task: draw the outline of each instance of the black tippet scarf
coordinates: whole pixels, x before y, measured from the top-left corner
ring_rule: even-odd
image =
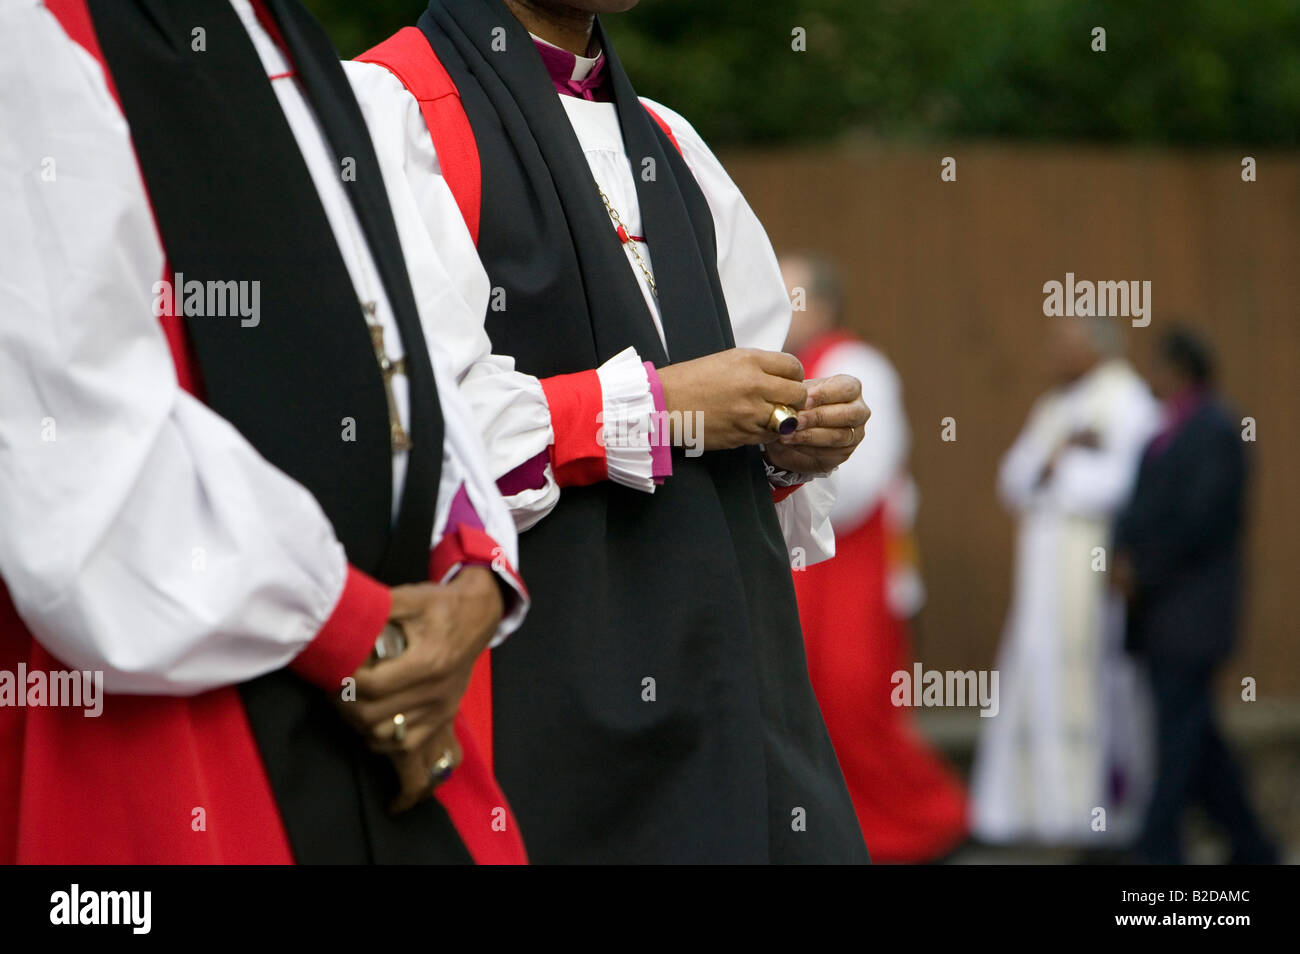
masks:
[[[355,160],[356,180],[345,181],[403,337],[410,394],[412,445],[398,522],[391,526],[392,458],[385,393],[358,299],[301,152],[246,32],[227,0],[89,0],[92,21],[123,106],[171,267],[193,280],[261,282],[261,323],[243,328],[238,318],[186,316],[186,328],[196,353],[208,405],[235,425],[263,456],[312,491],[332,523],[352,564],[391,585],[425,580],[443,443],[443,426],[432,369],[378,163],[363,119],[328,37],[295,0],[267,0],[334,155]],[[369,754],[357,733],[338,718],[325,694],[285,670],[241,686],[242,697],[298,862],[469,861],[468,854],[441,806],[432,800],[394,820],[385,811],[395,783],[386,759]],[[205,50],[194,50],[192,30],[204,29]],[[355,441],[342,439],[347,418],[355,420]]]
[[[564,490],[555,510],[521,538],[521,563],[535,601],[524,628],[493,653],[495,765],[535,862],[865,861],[858,824],[809,683],[787,554],[756,447],[689,458],[675,451],[673,476],[651,496],[608,483]],[[660,367],[669,361],[598,193],[585,157],[528,33],[499,0],[434,0],[418,24],[458,89],[477,141],[483,182],[479,252],[494,286],[504,288],[506,307],[487,316],[495,351],[513,355],[520,370],[543,377],[594,368],[629,345]],[[672,361],[684,361],[733,347],[734,341],[717,269],[714,227],[705,197],[679,153],[642,107],[605,33],[598,28],[654,264],[661,316]],[[801,832],[791,822],[796,809],[817,820]]]
[[[528,34],[498,0],[434,0],[419,24],[457,84],[476,136],[481,159],[483,190],[479,250],[507,291],[505,310],[489,312],[489,333],[517,324],[511,292],[554,302],[554,310],[586,318],[555,323],[561,337],[536,335],[519,342],[514,353],[522,370],[543,366],[561,373],[592,368],[633,344],[641,356],[659,366],[669,363],[641,292],[594,185],[587,162]],[[645,112],[602,29],[597,37],[604,50],[628,155],[632,157],[644,229],[653,253],[661,316],[672,362],[684,361],[735,346],[717,272],[714,227],[704,196],[675,147]],[[494,28],[504,27],[505,51],[493,51]]]

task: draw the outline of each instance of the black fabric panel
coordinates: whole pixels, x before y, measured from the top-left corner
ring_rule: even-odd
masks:
[[[244,28],[226,0],[90,0],[88,8],[132,131],[133,141],[171,266],[188,280],[260,281],[261,315],[257,327],[241,327],[238,318],[186,317],[186,327],[195,350],[209,406],[233,423],[263,456],[315,494],[354,565],[391,584],[425,579],[444,438],[434,379],[379,169],[361,114],[327,38],[294,0],[269,0],[310,100],[336,154],[354,158],[358,176],[347,190],[376,260],[405,344],[411,398],[413,447],[396,529],[391,520],[392,457],[385,394],[360,305],[301,153]],[[396,781],[387,762],[368,753],[355,732],[337,716],[326,694],[284,670],[243,685],[240,691],[298,862],[469,861],[469,856],[442,808],[433,801],[398,819],[388,818],[386,807]],[[206,32],[206,50],[191,49],[191,31],[198,26]],[[356,420],[356,442],[341,440],[345,416]]]
[[[336,156],[353,159],[355,176],[342,181],[358,217],[389,300],[405,349],[405,375],[408,383],[411,444],[398,519],[391,543],[375,573],[389,583],[419,582],[428,578],[428,559],[443,452],[443,425],[432,366],[379,165],[363,115],[339,63],[337,53],[323,29],[296,0],[266,0],[283,33],[309,102]],[[372,351],[368,351],[373,374],[376,367]]]

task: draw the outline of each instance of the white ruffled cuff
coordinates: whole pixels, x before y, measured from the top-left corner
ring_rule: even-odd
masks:
[[[605,449],[608,478],[627,487],[649,493],[655,489],[650,437],[655,405],[647,372],[635,348],[629,347],[598,367],[597,373],[602,389],[603,412],[600,442]]]

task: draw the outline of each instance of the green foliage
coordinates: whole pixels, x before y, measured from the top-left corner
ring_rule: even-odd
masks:
[[[403,27],[414,24],[427,5],[419,0],[302,0],[305,6],[325,25],[342,56],[349,58],[356,56]]]
[[[1300,135],[1300,2],[1293,0],[734,0],[643,0],[633,12],[608,18],[607,25],[638,90],[684,113],[713,145],[818,141],[853,134],[900,138],[962,136],[1207,145],[1295,146]],[[417,0],[306,0],[328,26],[344,55],[354,55],[402,25],[413,24],[424,6]],[[807,52],[792,52],[792,30],[806,29]],[[1092,29],[1105,28],[1107,52],[1092,51]]]

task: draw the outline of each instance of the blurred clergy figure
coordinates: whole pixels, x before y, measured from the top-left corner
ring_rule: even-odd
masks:
[[[839,468],[839,491],[831,516],[836,538],[836,557],[814,566],[796,566],[794,576],[811,678],[872,857],[879,862],[916,863],[931,861],[955,848],[967,835],[967,802],[961,782],[917,732],[908,708],[892,705],[893,673],[912,668],[907,623],[925,601],[911,534],[918,493],[906,467],[910,439],[898,374],[884,355],[841,327],[842,288],[835,264],[815,253],[782,256],[782,274],[793,303],[793,318],[785,346],[800,359],[809,378],[844,372],[859,379],[871,414],[861,450]]]
[[[1110,838],[1133,833],[1147,767],[1137,677],[1122,651],[1122,608],[1107,584],[1111,523],[1132,489],[1141,451],[1159,423],[1158,406],[1143,382],[1121,355],[1122,333],[1114,318],[1054,319],[1051,354],[1058,383],[1035,404],[1021,433],[1002,461],[998,482],[999,497],[1019,520],[1012,601],[997,662],[1001,693],[999,713],[984,721],[972,781],[974,834],[987,841],[1028,841],[1085,847],[1111,846]]]

